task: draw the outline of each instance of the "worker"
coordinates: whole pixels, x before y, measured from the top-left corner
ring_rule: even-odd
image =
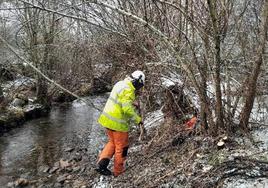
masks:
[[[106,132],[108,137],[108,142],[100,154],[98,159],[96,171],[103,175],[112,175],[112,172],[107,168],[111,159],[114,155],[114,164],[113,175],[117,176],[124,172],[128,148],[129,144],[128,139],[129,126],[131,122],[138,124],[142,124],[142,120],[140,116],[137,112],[133,104],[135,98],[135,94],[144,86],[145,80],[145,76],[143,72],[139,70],[135,71],[129,76],[123,80],[116,83],[113,88],[102,113],[99,118],[98,121],[102,126],[106,128]]]
[[[197,121],[197,113],[195,113],[190,120],[189,120],[185,123],[186,127],[187,130],[191,130],[195,128]]]

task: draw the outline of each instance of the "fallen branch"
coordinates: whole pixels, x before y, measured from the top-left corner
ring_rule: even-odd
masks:
[[[268,124],[256,122],[249,121],[250,124],[253,124],[261,126],[268,126]]]

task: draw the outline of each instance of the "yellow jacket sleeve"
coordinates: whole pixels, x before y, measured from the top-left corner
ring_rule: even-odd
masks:
[[[139,124],[141,121],[141,117],[137,114],[134,105],[133,107],[133,102],[135,99],[135,94],[133,90],[125,89],[120,95],[120,101],[122,105],[122,110],[124,114],[129,120],[133,121],[137,124]]]

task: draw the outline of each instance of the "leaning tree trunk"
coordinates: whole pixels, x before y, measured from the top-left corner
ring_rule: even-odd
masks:
[[[258,41],[261,41],[258,48],[257,55],[258,53],[255,63],[254,67],[250,76],[249,79],[248,87],[246,89],[246,97],[244,106],[241,113],[239,126],[245,130],[248,130],[248,125],[250,116],[253,106],[255,98],[256,92],[257,83],[259,74],[260,74],[262,63],[263,65],[263,61],[265,50],[266,44],[268,37],[267,38],[268,24],[268,0],[265,0],[262,13],[262,27],[259,34],[260,40]]]

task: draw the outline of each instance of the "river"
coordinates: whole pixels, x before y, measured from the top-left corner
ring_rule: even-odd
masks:
[[[17,177],[35,178],[40,167],[45,165],[50,166],[64,156],[64,148],[71,147],[77,144],[84,144],[91,153],[96,155],[104,141],[105,138],[103,130],[96,122],[99,112],[91,107],[75,100],[73,103],[56,106],[53,107],[48,117],[45,117],[29,121],[19,128],[14,129],[0,137],[0,187],[5,187],[9,181],[14,181]],[[107,96],[90,97],[94,104],[101,107],[105,103]]]

